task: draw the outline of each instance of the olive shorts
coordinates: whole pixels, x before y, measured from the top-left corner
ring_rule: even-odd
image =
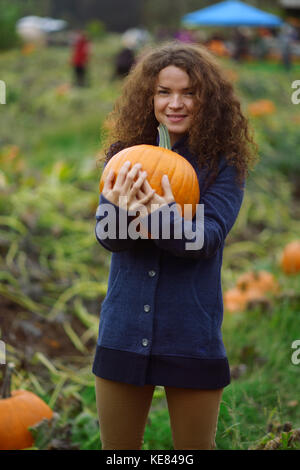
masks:
[[[96,400],[98,413],[102,450],[120,450],[124,449],[137,450],[142,449],[145,428],[148,415],[150,409],[155,386],[151,385],[138,386],[105,379],[95,376]],[[171,387],[165,386],[165,390],[169,413],[174,449],[183,450],[211,450],[215,448],[215,439],[219,410],[223,389],[209,390]]]

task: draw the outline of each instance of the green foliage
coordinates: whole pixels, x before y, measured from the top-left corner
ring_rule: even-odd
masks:
[[[0,8],[1,12],[0,19],[0,50],[4,50],[9,49],[16,46],[19,41],[16,31],[16,22],[21,16],[21,3],[11,0],[0,0]]]
[[[72,431],[72,441],[75,443],[80,443],[80,450],[100,450],[101,446],[99,434],[99,429],[98,420],[95,415],[87,410],[81,413],[77,416],[73,422]]]
[[[166,408],[151,413],[146,426],[144,438],[144,443],[142,449],[145,450],[161,449],[164,450],[173,449],[173,445],[170,430],[170,423],[168,411]]]
[[[59,415],[56,413],[51,421],[45,419],[33,426],[28,428],[33,435],[34,441],[34,446],[26,450],[61,450],[65,449],[72,450],[79,449],[79,446],[71,442],[71,427],[70,423],[65,423],[61,420]]]
[[[257,137],[260,143],[261,152],[263,156],[262,165],[267,168],[275,170],[289,178],[300,177],[300,142],[299,123],[291,121],[291,116],[286,116],[282,115],[280,121],[276,118],[271,118],[261,123],[256,132]]]

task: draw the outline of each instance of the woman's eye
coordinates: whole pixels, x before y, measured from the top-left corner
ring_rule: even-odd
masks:
[[[160,90],[159,89],[158,94],[168,94],[168,91],[164,90]]]

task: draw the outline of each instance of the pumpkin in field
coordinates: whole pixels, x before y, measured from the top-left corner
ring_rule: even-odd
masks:
[[[13,365],[9,363],[6,370],[6,375],[4,379],[2,397],[0,400],[0,450],[21,450],[32,446],[34,441],[32,435],[27,428],[36,424],[45,418],[50,420],[53,416],[53,412],[49,406],[40,398],[32,392],[25,390],[17,390],[10,392],[10,381]]]
[[[239,289],[236,287],[233,288],[228,290],[224,293],[224,305],[226,310],[232,313],[240,311],[242,311],[246,308],[247,302],[247,298],[244,292]]]
[[[282,257],[280,262],[282,270],[287,274],[294,274],[300,272],[300,240],[296,240],[287,244],[283,251]]]
[[[263,271],[252,271],[244,273],[237,279],[235,287],[225,292],[224,297],[224,305],[226,310],[231,313],[246,310],[248,302],[266,299],[265,294],[268,292],[273,293],[277,293],[279,289],[278,283],[271,272]]]
[[[262,270],[263,271],[253,271],[242,274],[237,280],[236,284],[239,289],[246,291],[252,290],[253,291],[258,291],[262,293],[269,292],[277,292],[279,287],[277,282],[274,277],[270,272]]]
[[[244,311],[247,307],[248,302],[255,300],[260,300],[264,298],[264,295],[262,291],[256,288],[252,287],[247,290],[243,290],[237,287],[233,287],[224,293],[224,305],[226,310],[231,313],[239,312]]]
[[[175,200],[181,206],[182,216],[188,217],[189,213],[184,211],[184,204],[192,204],[191,216],[194,216],[196,212],[196,206],[199,202],[200,194],[197,175],[192,165],[184,158],[171,150],[170,140],[166,126],[160,125],[159,128],[160,141],[158,147],[150,145],[138,145],[127,148],[119,152],[109,160],[103,172],[100,180],[99,189],[101,193],[104,186],[105,179],[111,169],[113,169],[116,177],[120,169],[126,161],[130,161],[132,166],[136,163],[141,163],[143,171],[147,171],[147,178],[151,187],[156,190],[157,194],[162,196],[163,192],[161,185],[161,179],[164,174],[168,175],[169,180]]]
[[[256,117],[256,116],[260,116],[268,114],[273,114],[276,110],[274,103],[270,100],[264,99],[260,100],[258,100],[250,104],[249,103],[248,110],[250,115]]]

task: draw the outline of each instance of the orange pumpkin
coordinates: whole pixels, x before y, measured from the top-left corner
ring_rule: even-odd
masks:
[[[50,420],[53,416],[53,411],[43,400],[33,393],[29,391],[20,389],[10,392],[4,394],[5,397],[0,399],[0,450],[21,450],[32,446],[34,442],[33,436],[27,428],[36,424],[45,418]],[[10,376],[13,365],[7,364],[7,374],[4,380],[4,389],[10,388]]]
[[[224,306],[227,311],[231,313],[242,311],[246,308],[247,302],[247,298],[244,292],[239,289],[235,287],[231,289],[230,289],[224,293]]]
[[[254,291],[258,291],[262,293],[269,292],[277,292],[279,287],[277,282],[274,277],[270,272],[262,270],[263,271],[254,271],[242,274],[237,280],[236,285],[238,288],[244,291],[252,290]]]
[[[242,274],[238,279],[235,287],[225,292],[224,297],[224,305],[226,310],[232,313],[244,310],[246,309],[248,302],[254,300],[265,299],[266,292],[271,292],[275,293],[279,290],[279,286],[273,275],[266,271],[253,271]]]
[[[264,299],[265,297],[264,293],[261,289],[253,287],[254,288],[251,288],[245,292],[245,296],[247,301],[247,303],[253,300]]]
[[[253,116],[259,116],[269,114],[273,114],[276,110],[274,103],[271,101],[266,99],[262,99],[249,104],[248,109],[250,115]]]
[[[295,240],[286,245],[283,252],[280,263],[281,265],[282,270],[287,274],[294,274],[300,272],[300,240]]]
[[[188,217],[188,213],[184,209],[184,204],[192,204],[192,217],[196,212],[196,206],[199,202],[200,194],[197,175],[193,167],[185,158],[170,150],[170,146],[169,137],[165,126],[159,125],[160,139],[160,143],[158,147],[150,145],[138,145],[127,148],[121,151],[112,157],[107,164],[101,176],[99,187],[100,193],[103,190],[105,179],[111,169],[113,169],[116,177],[120,169],[126,161],[130,161],[132,166],[136,163],[142,163],[142,170],[147,171],[147,178],[151,187],[156,190],[157,194],[161,196],[163,193],[161,185],[161,179],[164,174],[168,175],[169,180],[175,200],[181,206],[182,216]]]
[[[256,288],[249,288],[249,290],[244,291],[238,288],[239,287],[235,287],[225,292],[224,297],[224,306],[227,311],[231,313],[241,312],[247,308],[248,302],[255,300],[264,299],[264,293],[260,290]]]

